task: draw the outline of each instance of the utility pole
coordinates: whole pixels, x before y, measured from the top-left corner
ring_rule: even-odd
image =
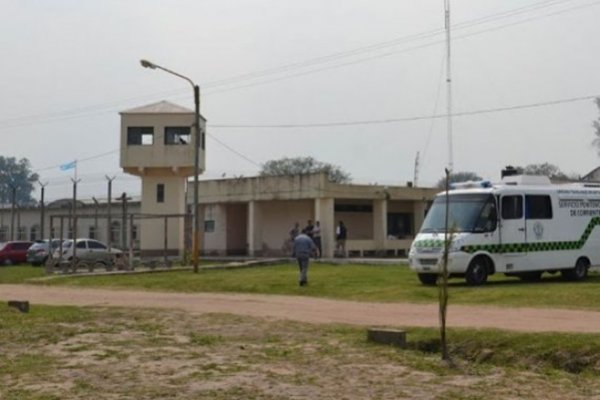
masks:
[[[77,262],[76,258],[77,244],[77,185],[80,179],[75,179],[71,178],[73,185],[73,192],[72,215],[72,224],[73,246],[72,269],[72,271],[75,271]]]
[[[110,253],[111,247],[111,226],[112,222],[111,215],[111,210],[112,188],[112,182],[115,178],[115,176],[112,177],[112,178],[107,175],[105,176],[108,182],[108,200],[107,223],[107,242],[108,250]]]
[[[45,195],[45,187],[47,186],[48,182],[42,184],[39,180],[38,183],[40,185],[41,189],[40,213],[40,237],[35,239],[41,239],[43,240],[45,236],[45,201],[44,203]]]

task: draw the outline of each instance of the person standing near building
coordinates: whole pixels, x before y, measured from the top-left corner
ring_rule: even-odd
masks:
[[[306,227],[301,231],[304,233],[312,239],[313,239],[313,232],[314,226],[312,220],[308,219]]]
[[[320,222],[315,220],[315,224],[312,230],[313,235],[312,238],[317,250],[316,258],[321,258],[322,256],[322,251],[321,232]]]
[[[345,246],[347,237],[347,229],[343,221],[339,221],[339,223],[336,229],[336,250],[337,254],[341,257],[346,257],[346,250]]]
[[[308,283],[308,270],[310,257],[315,253],[316,247],[313,241],[309,236],[304,233],[300,233],[294,240],[293,247],[293,255],[297,260],[299,268],[299,286],[306,286]]]
[[[289,232],[290,239],[293,241],[300,233],[300,226],[298,222],[296,222],[293,227]]]

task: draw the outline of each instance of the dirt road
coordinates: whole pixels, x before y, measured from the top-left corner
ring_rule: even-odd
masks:
[[[297,296],[207,293],[191,294],[123,290],[87,289],[25,285],[0,285],[0,300],[29,300],[33,308],[36,304],[59,305],[138,307],[182,310],[192,313],[227,313],[259,317],[277,318],[315,323],[340,323],[364,326],[427,327],[439,326],[437,304],[371,303],[322,299]],[[600,333],[600,312],[590,311],[523,308],[505,308],[449,305],[448,326],[454,327],[494,328],[518,331],[547,331]]]

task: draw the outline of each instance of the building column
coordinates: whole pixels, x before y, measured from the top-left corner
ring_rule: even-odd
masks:
[[[261,219],[261,211],[260,204],[255,201],[249,201],[247,211],[247,231],[248,253],[249,256],[262,256],[262,241],[261,228],[262,224]]]
[[[388,203],[386,199],[377,199],[373,201],[373,231],[376,251],[383,251],[386,249],[387,237],[387,215]]]
[[[334,198],[316,198],[314,201],[314,220],[320,222],[321,230],[322,257],[327,258],[332,258],[334,254],[335,244],[335,227],[336,225],[334,217]]]
[[[423,223],[425,214],[426,202],[423,200],[416,200],[413,204],[413,230],[414,228],[413,236],[416,236],[420,229]]]

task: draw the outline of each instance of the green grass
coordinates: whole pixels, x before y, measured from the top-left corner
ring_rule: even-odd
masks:
[[[83,287],[107,287],[182,292],[233,292],[310,296],[361,301],[430,303],[438,301],[437,288],[420,284],[415,273],[409,270],[406,265],[337,265],[312,263],[309,272],[309,286],[300,288],[297,284],[297,266],[289,264],[243,269],[221,270],[202,270],[197,275],[189,271],[168,272],[157,274],[148,274],[84,277],[70,276],[42,282],[49,285],[65,285]],[[541,282],[527,283],[515,278],[509,278],[499,274],[492,277],[488,283],[480,287],[468,287],[462,279],[450,280],[450,304],[463,304],[505,306],[552,307],[600,310],[600,274],[593,272],[585,282],[566,282],[558,275],[545,275]]]
[[[28,264],[23,265],[11,266],[0,266],[0,284],[17,283],[24,283],[28,279],[32,278],[41,277],[45,275],[45,271],[43,267],[34,267]]]

